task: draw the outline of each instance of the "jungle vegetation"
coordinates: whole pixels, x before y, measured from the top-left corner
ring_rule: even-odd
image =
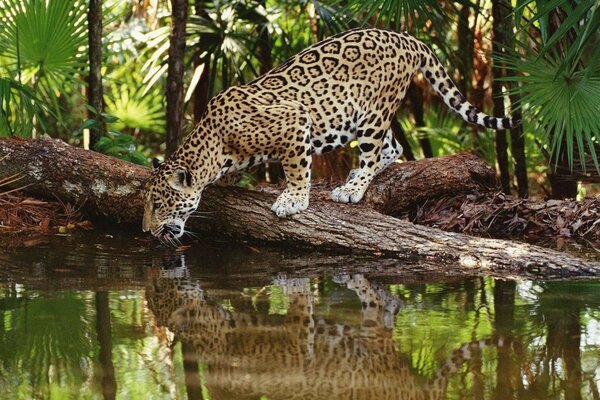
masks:
[[[149,0],[0,0],[0,136],[35,137],[45,133],[81,146],[89,129],[90,148],[141,164],[156,155],[169,154],[200,117],[212,95],[232,85],[245,84],[316,41],[351,27],[374,26],[407,31],[432,46],[466,97],[479,108],[491,114],[521,114],[524,125],[513,130],[493,132],[468,125],[447,110],[422,78],[416,77],[392,126],[405,149],[405,159],[437,156],[462,151],[473,151],[498,169],[502,190],[525,196],[538,194],[559,198],[574,197],[596,187],[582,184],[600,182],[598,156],[600,131],[600,3],[596,0],[462,0],[458,1],[362,0],[173,0],[169,1]],[[353,164],[355,156],[352,146],[315,161],[315,175],[325,178],[342,177]],[[277,180],[281,175],[276,165],[256,169],[246,180]]]

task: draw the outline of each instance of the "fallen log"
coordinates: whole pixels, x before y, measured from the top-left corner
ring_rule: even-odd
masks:
[[[600,276],[600,263],[588,261],[559,252],[519,242],[478,238],[417,225],[386,215],[366,206],[370,205],[387,213],[400,212],[396,207],[407,206],[423,196],[435,197],[450,191],[460,191],[491,181],[490,168],[469,154],[400,164],[385,170],[368,191],[365,204],[353,205],[334,203],[328,200],[328,191],[317,188],[311,193],[311,205],[307,211],[286,219],[279,219],[269,209],[276,196],[272,190],[254,191],[231,187],[211,187],[205,191],[201,208],[209,218],[191,219],[191,227],[196,233],[279,244],[285,244],[345,252],[364,253],[395,258],[423,257],[440,261],[440,270],[456,268],[503,277],[541,277],[546,278]],[[0,177],[21,173],[23,177],[18,183],[29,194],[40,196],[56,196],[63,201],[82,205],[83,211],[94,218],[109,218],[121,222],[140,224],[142,208],[139,193],[150,170],[100,154],[69,146],[60,141],[45,138],[35,141],[0,139]],[[452,179],[457,183],[452,188],[448,182]]]

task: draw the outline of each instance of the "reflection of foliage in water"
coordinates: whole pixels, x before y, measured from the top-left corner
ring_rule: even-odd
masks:
[[[68,292],[42,293],[36,291],[18,290],[6,288],[0,297],[3,304],[17,303],[15,308],[1,309],[4,325],[0,331],[0,376],[4,376],[3,383],[0,387],[0,397],[7,398],[7,393],[17,393],[24,398],[59,396],[91,395],[96,389],[90,386],[94,373],[92,362],[96,355],[93,341],[94,333],[93,314],[89,311],[90,293],[84,292],[80,293]],[[81,383],[81,389],[71,383],[76,382]]]
[[[182,366],[181,352],[175,348],[171,348],[173,337],[165,330],[154,326],[152,315],[145,306],[143,292],[130,292],[112,292],[109,298],[113,328],[113,360],[117,376],[117,398],[130,399],[162,399],[166,398],[173,399],[184,398],[185,389],[182,380]]]
[[[427,376],[432,374],[439,366],[440,357],[445,350],[456,348],[463,344],[479,338],[492,337],[493,329],[490,311],[492,279],[476,279],[443,284],[415,285],[392,285],[391,292],[404,299],[407,304],[397,317],[394,336],[398,343],[401,351],[410,355],[413,367],[421,373]],[[440,343],[445,344],[440,350]]]
[[[505,398],[495,394],[502,374],[510,384],[514,398],[562,398],[565,394],[576,395],[581,391],[584,399],[597,392],[599,383],[598,370],[600,300],[597,282],[555,283],[518,283],[511,289],[514,296],[511,307],[497,307],[494,303],[494,290],[498,282],[491,278],[472,278],[441,284],[397,284],[389,286],[390,292],[404,301],[404,307],[396,317],[393,335],[397,351],[408,359],[415,372],[426,377],[431,375],[452,350],[467,342],[492,336],[497,329],[509,329],[517,344],[508,354],[511,368],[498,371],[498,351],[490,348],[474,355],[450,381],[446,398]],[[0,293],[0,397],[78,397],[82,398],[99,397],[101,370],[98,361],[98,345],[95,327],[94,293],[90,292],[39,292],[6,286]],[[117,398],[186,398],[181,343],[165,328],[157,326],[141,291],[112,291],[109,296],[113,349],[112,354],[117,383]],[[312,287],[316,295],[315,313],[331,319],[349,321],[359,314],[358,304],[351,303],[345,290],[327,279],[318,279]],[[270,285],[263,288],[239,288],[253,307],[244,311],[285,315],[289,305],[279,286]],[[235,300],[237,291],[229,289],[220,302],[225,308],[236,310],[247,306]],[[201,363],[199,369],[202,383],[207,372]],[[514,321],[506,328],[507,314],[511,313]],[[203,387],[204,395],[209,398],[207,388]]]
[[[95,325],[94,292],[59,292],[43,293],[36,291],[16,290],[8,288],[0,290],[0,398],[73,398],[97,398],[101,392],[100,383],[102,371],[98,361],[98,345]],[[113,360],[117,377],[117,398],[136,399],[182,398],[184,391],[181,352],[170,348],[172,338],[165,331],[152,325],[152,318],[145,306],[141,292],[112,292],[110,298],[113,344]]]

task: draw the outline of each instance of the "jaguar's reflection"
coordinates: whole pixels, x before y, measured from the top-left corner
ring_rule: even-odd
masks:
[[[401,307],[401,303],[383,288],[358,275],[334,277],[334,282],[355,292],[362,305],[362,314],[359,325],[316,318],[313,312],[313,295],[309,279],[278,277],[275,281],[289,299],[289,307],[285,315],[271,315],[248,311],[237,311],[213,301],[196,280],[187,277],[185,266],[173,269],[154,269],[147,291],[148,305],[155,315],[159,325],[168,327],[207,366],[203,378],[211,397],[217,399],[241,399],[266,397],[271,399],[440,399],[444,397],[449,378],[470,354],[474,347],[480,347],[487,343],[475,342],[464,346],[450,354],[447,361],[441,365],[435,377],[427,379],[416,374],[406,358],[396,350],[392,337],[394,317]]]

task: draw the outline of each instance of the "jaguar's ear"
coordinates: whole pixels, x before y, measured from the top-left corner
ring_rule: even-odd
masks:
[[[161,162],[158,158],[154,157],[152,160],[152,164],[153,168],[154,169],[158,168],[160,166]]]
[[[168,179],[169,184],[176,190],[183,190],[192,188],[193,179],[192,175],[186,169],[182,168],[177,168],[174,172]]]

